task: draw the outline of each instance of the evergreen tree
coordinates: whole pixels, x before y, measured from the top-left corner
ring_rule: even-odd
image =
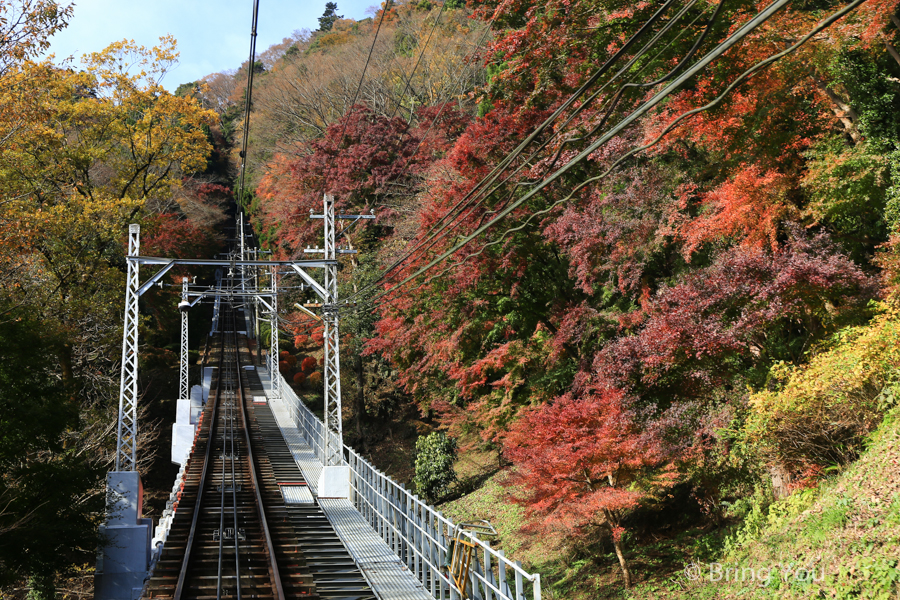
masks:
[[[337,6],[337,2],[327,2],[325,6],[325,10],[322,17],[318,19],[320,26],[318,31],[326,32],[331,30],[335,21],[344,17],[336,14]]]

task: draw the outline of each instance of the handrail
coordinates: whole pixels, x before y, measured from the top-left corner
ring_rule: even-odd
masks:
[[[528,573],[519,561],[510,561],[502,551],[492,548],[489,542],[481,539],[472,531],[459,532],[477,547],[466,590],[459,590],[446,571],[444,559],[448,554],[456,524],[408,490],[377,469],[350,447],[344,444],[344,454],[351,470],[351,502],[377,533],[432,595],[437,600],[468,598],[475,600],[526,600],[525,581],[531,584],[531,600],[541,600],[541,575]],[[288,408],[293,421],[319,460],[324,462],[323,424],[300,399],[279,373],[281,396]],[[507,582],[507,574],[511,575],[513,581]]]

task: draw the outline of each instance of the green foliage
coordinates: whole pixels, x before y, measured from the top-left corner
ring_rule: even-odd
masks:
[[[322,16],[318,18],[319,26],[319,31],[326,32],[331,30],[336,20],[343,18],[343,15],[336,15],[337,6],[337,2],[327,2],[325,6],[325,10]]]
[[[808,172],[802,183],[810,199],[805,212],[815,223],[827,225],[855,259],[863,259],[872,253],[876,245],[887,240],[888,222],[896,222],[896,208],[892,206],[889,215],[885,218],[886,195],[893,173],[890,149],[883,143],[877,141],[863,142],[849,147],[841,138],[831,137],[818,144],[807,152]]]
[[[78,441],[81,424],[78,405],[69,389],[53,374],[57,366],[52,359],[54,341],[34,322],[21,317],[0,323],[0,507],[0,532],[0,583],[7,583],[30,574],[34,579],[36,593],[52,596],[54,575],[87,558],[76,549],[92,549],[96,536],[96,516],[102,508],[102,499],[85,494],[101,482],[103,465],[93,464],[94,457],[80,451]]]
[[[184,97],[190,97],[194,95],[199,89],[200,83],[199,81],[194,81],[180,84],[176,89],[174,93],[175,96]]]
[[[442,432],[435,432],[419,438],[416,443],[416,455],[414,483],[417,491],[427,502],[434,503],[447,493],[450,487],[456,480],[456,476],[453,465],[457,455],[457,442]]]
[[[867,138],[888,141],[900,140],[900,121],[895,117],[900,109],[900,88],[891,80],[897,71],[897,66],[886,52],[876,56],[869,52],[858,48],[840,53],[836,58],[830,73],[835,77],[835,86],[839,85],[845,87],[858,118],[859,129]]]
[[[880,305],[881,312],[869,325],[846,328],[835,334],[833,348],[814,357],[807,366],[798,367],[782,363],[773,367],[772,378],[781,383],[780,389],[759,391],[750,397],[751,410],[745,430],[749,440],[758,443],[766,454],[796,474],[819,470],[833,464],[845,464],[857,457],[862,448],[864,437],[879,424],[886,410],[895,401],[900,371],[900,308],[893,302]]]

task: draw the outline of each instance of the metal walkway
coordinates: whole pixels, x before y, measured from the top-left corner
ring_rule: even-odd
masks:
[[[357,565],[378,597],[383,600],[433,600],[432,595],[374,531],[349,500],[335,499],[323,499],[318,502],[343,543],[353,557]],[[275,417],[284,439],[310,487],[314,493],[323,466],[300,432],[293,424],[287,407],[281,399],[269,398],[269,406]],[[258,373],[267,392],[270,388],[266,372],[260,369]]]

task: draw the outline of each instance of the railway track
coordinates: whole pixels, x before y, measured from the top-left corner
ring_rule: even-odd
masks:
[[[262,438],[248,426],[248,408],[253,406],[244,366],[252,364],[246,343],[235,324],[243,321],[242,313],[228,305],[223,305],[219,332],[212,341],[219,355],[208,360],[215,367],[209,401],[202,415],[192,455],[166,544],[144,591],[144,598],[171,598],[176,600],[238,598],[284,599],[300,597],[314,599],[319,598],[312,573],[308,567],[296,532],[286,518],[272,527],[267,516],[286,510]]]

